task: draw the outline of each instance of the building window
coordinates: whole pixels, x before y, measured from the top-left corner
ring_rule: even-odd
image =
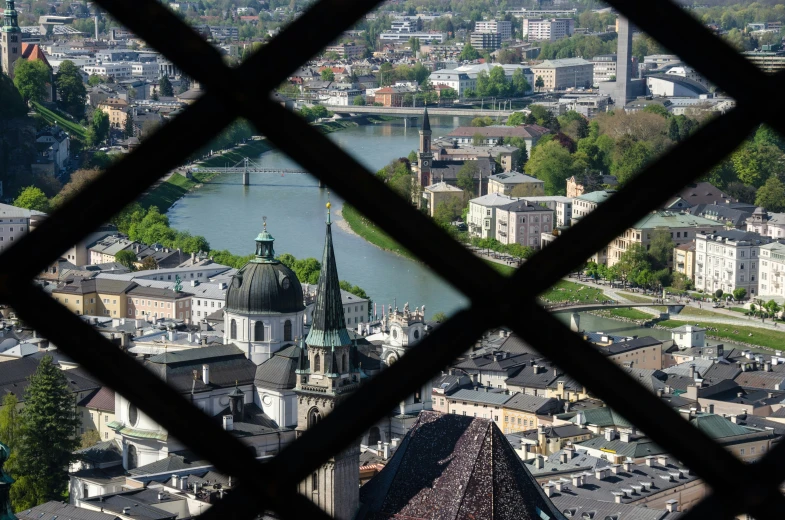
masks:
[[[254,341],[264,341],[264,323],[260,321],[255,322],[254,331]]]
[[[292,341],[292,324],[291,320],[286,320],[284,324],[284,341]]]
[[[320,355],[316,354],[314,358],[314,371],[315,373],[319,373],[321,369],[320,366]]]
[[[230,323],[230,339],[237,339],[237,327],[236,320],[232,319]]]

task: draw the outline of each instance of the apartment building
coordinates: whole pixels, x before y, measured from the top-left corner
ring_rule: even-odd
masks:
[[[534,19],[525,18],[523,21],[523,37],[531,41],[555,41],[572,35],[575,29],[573,18]]]
[[[37,220],[46,217],[46,214],[38,211],[21,208],[6,204],[0,204],[0,252],[7,246],[13,245],[12,243],[20,238],[30,230],[30,226]]]
[[[496,33],[474,32],[470,34],[470,43],[473,48],[477,50],[495,50],[500,48],[502,44],[502,38],[500,34]]]
[[[366,49],[364,45],[357,45],[353,43],[347,43],[329,46],[324,49],[325,53],[334,52],[342,59],[354,59],[361,58],[365,53]]]
[[[615,190],[599,190],[594,192],[585,193],[573,198],[573,205],[572,218],[576,221],[586,216],[587,215],[612,196],[615,192]]]
[[[722,224],[711,220],[681,212],[675,212],[664,210],[659,210],[651,213],[645,217],[610,243],[608,247],[607,258],[608,266],[616,265],[622,254],[634,243],[641,243],[647,250],[655,231],[662,230],[669,232],[675,246],[693,241],[698,233],[704,233],[708,234],[715,233],[722,228]]]
[[[135,78],[141,78],[150,81],[157,81],[159,76],[159,65],[155,62],[131,62],[131,75]]]
[[[673,269],[675,274],[677,272],[684,275],[691,280],[695,280],[696,254],[696,243],[685,243],[674,248]]]
[[[94,430],[98,432],[101,441],[114,439],[116,432],[107,426],[115,420],[115,392],[108,387],[102,387],[93,391],[77,403],[77,408],[81,421],[81,431]]]
[[[551,416],[548,421],[541,421],[540,417],[549,416],[563,411],[561,400],[551,397],[543,397],[521,393],[516,393],[505,402],[502,407],[503,425],[502,429],[505,434],[509,434],[538,428],[541,424],[550,425],[553,421]]]
[[[697,233],[695,239],[695,288],[709,293],[719,290],[730,293],[739,288],[745,289],[750,297],[754,297],[758,294],[762,273],[759,278],[761,247],[772,242],[771,238],[754,233],[733,229],[721,229],[714,233]]]
[[[546,90],[563,90],[569,88],[589,88],[593,85],[594,64],[582,58],[565,58],[561,59],[546,60],[537,65],[532,65],[531,69],[536,82],[538,78],[542,77],[544,84],[542,88]]]
[[[117,79],[121,79],[130,78],[132,75],[132,65],[128,62],[120,62],[116,63],[104,63],[100,65],[92,65],[84,66],[83,69],[88,75],[96,75],[106,77],[111,77]]]
[[[472,236],[477,236],[481,238],[496,238],[496,208],[507,205],[516,200],[509,196],[497,193],[493,193],[476,198],[469,201],[469,210],[467,217],[469,232]]]
[[[505,172],[493,175],[488,178],[488,194],[497,193],[509,195],[515,187],[519,186],[524,184],[528,186],[529,193],[535,195],[544,194],[544,181],[535,178],[519,172],[505,171]]]
[[[474,29],[476,33],[488,33],[499,34],[502,40],[508,40],[512,39],[513,33],[512,21],[503,21],[492,20],[488,21],[476,21]]]
[[[510,399],[510,395],[504,392],[497,391],[493,391],[487,387],[477,387],[477,389],[462,389],[446,397],[448,409],[448,413],[493,420],[501,430],[503,427],[503,417],[502,408],[505,402]]]
[[[555,227],[565,227],[571,225],[572,215],[573,199],[565,196],[532,196],[522,198],[532,204],[544,206],[554,211],[554,223]]]
[[[540,234],[552,232],[554,222],[554,211],[546,206],[531,203],[525,200],[516,200],[505,205],[496,207],[496,240],[506,245],[516,244],[540,249]]]
[[[769,213],[764,208],[758,207],[746,221],[746,227],[747,231],[755,232],[761,235],[777,239],[785,237],[785,213]]]
[[[760,283],[760,296],[765,298],[771,296],[785,296],[785,244],[777,242],[773,242],[760,247],[759,257]]]
[[[133,281],[101,279],[95,279],[83,280],[52,289],[52,297],[71,311],[78,315],[126,317],[126,294],[137,285]]]
[[[593,85],[597,85],[602,82],[612,81],[616,81],[617,61],[617,54],[608,54],[593,57],[590,61],[594,64],[593,73]]]

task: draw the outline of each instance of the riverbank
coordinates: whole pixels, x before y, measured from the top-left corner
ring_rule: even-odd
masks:
[[[417,258],[399,244],[374,223],[361,214],[357,209],[345,202],[341,210],[341,214],[344,222],[353,235],[357,235],[378,248],[400,255],[413,260],[417,260]]]

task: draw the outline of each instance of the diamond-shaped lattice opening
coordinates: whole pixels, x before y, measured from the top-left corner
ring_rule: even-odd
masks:
[[[714,490],[713,498],[698,505],[691,514],[697,518],[721,518],[746,510],[759,518],[782,516],[782,499],[776,499],[784,448],[776,448],[756,466],[742,466],[718,445],[709,441],[568,330],[538,305],[534,298],[623,231],[626,227],[718,161],[762,120],[781,130],[780,103],[760,107],[751,96],[775,99],[782,77],[766,78],[669,1],[659,0],[656,8],[612,0],[611,4],[736,99],[740,107],[713,121],[650,166],[609,201],[524,266],[511,280],[501,277],[375,181],[365,169],[296,116],[270,101],[260,100],[259,92],[269,92],[295,69],[375,5],[374,0],[348,4],[323,0],[236,70],[226,69],[217,53],[154,0],[123,4],[101,0],[101,5],[204,86],[206,94],[70,202],[0,258],[3,298],[31,325],[199,453],[212,461],[219,470],[242,479],[242,487],[203,516],[219,518],[252,518],[258,509],[271,508],[286,516],[316,515],[308,502],[294,497],[294,486],[330,455],[356,436],[490,328],[504,323],[570,374],[700,475]],[[55,257],[140,194],[164,172],[171,170],[240,114],[254,124],[271,142],[357,207],[474,302],[468,310],[459,312],[397,363],[262,468],[250,460],[246,448],[213,424],[171,389],[120,353],[97,333],[28,282]],[[114,178],[133,179],[126,190],[116,191]]]

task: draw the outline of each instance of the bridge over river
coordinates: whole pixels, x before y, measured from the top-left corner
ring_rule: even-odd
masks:
[[[368,114],[402,116],[421,116],[423,112],[423,107],[396,107],[362,106],[324,105],[329,111],[340,114]],[[457,108],[435,107],[428,107],[428,114],[434,116],[440,115],[447,116],[465,116],[470,117],[489,116],[493,118],[498,117],[507,117],[516,111],[512,110]]]
[[[553,313],[571,313],[571,321],[570,326],[573,331],[578,332],[580,329],[580,314],[578,313],[605,309],[647,307],[663,306],[667,308],[667,313],[661,313],[660,317],[665,317],[679,314],[684,307],[684,304],[677,304],[671,303],[667,302],[633,303],[620,303],[614,302],[604,303],[600,302],[592,303],[574,303],[547,305],[546,309]]]
[[[193,169],[194,172],[207,172],[230,173],[242,173],[242,184],[248,187],[251,173],[258,174],[277,174],[283,176],[290,174],[298,174],[296,175],[309,174],[304,170],[300,170],[277,168],[263,167],[258,162],[246,157],[232,165],[228,164],[224,167],[218,166],[207,166],[203,165]],[[323,187],[322,181],[319,181],[319,188]]]

